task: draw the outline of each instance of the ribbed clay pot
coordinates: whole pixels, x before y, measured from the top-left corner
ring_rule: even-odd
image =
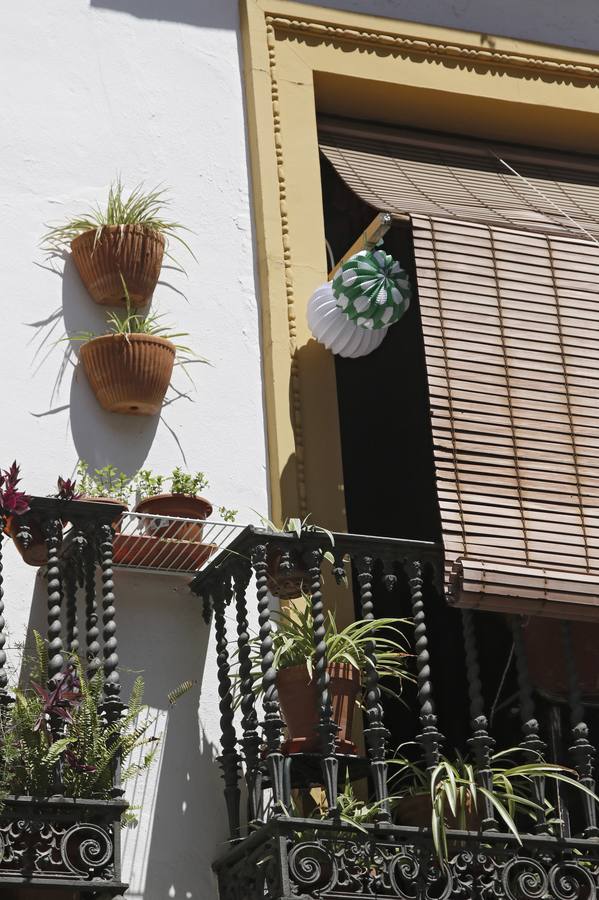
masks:
[[[288,736],[283,746],[284,753],[312,753],[320,751],[320,739],[317,733],[320,700],[316,683],[309,676],[307,666],[303,664],[278,670],[276,682],[283,718],[287,727]],[[353,716],[357,697],[360,691],[360,672],[353,666],[348,663],[331,663],[327,669],[330,678],[329,687],[332,705],[332,716],[339,729],[337,736],[337,753],[355,754],[357,749],[352,739]]]
[[[209,517],[213,510],[212,504],[204,498],[177,493],[154,495],[141,501],[135,506],[135,511],[157,517],[151,521],[145,520],[145,531],[161,537],[196,542],[202,541],[203,526],[197,522],[181,523],[161,521],[159,517],[164,516],[199,520],[203,521]]]
[[[125,306],[126,297],[123,285],[124,280],[131,304],[135,306],[145,305],[153,294],[161,269],[165,245],[165,240],[162,234],[139,225],[104,226],[97,241],[95,230],[86,231],[71,242],[73,259],[83,282],[94,301],[102,305]]]
[[[174,344],[163,338],[152,335],[137,334],[121,335],[110,334],[96,337],[81,346],[80,358],[92,389],[101,406],[108,411],[137,415],[152,415],[159,412],[171,379],[176,351]]]

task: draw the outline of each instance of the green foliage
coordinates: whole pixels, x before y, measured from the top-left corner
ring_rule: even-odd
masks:
[[[109,726],[104,723],[102,710],[103,673],[101,669],[90,678],[86,678],[81,661],[75,657],[71,661],[75,668],[79,693],[77,701],[70,703],[69,720],[63,722],[63,735],[55,740],[49,728],[44,727],[44,699],[31,686],[15,690],[15,700],[1,722],[0,790],[4,793],[44,797],[51,794],[56,764],[60,761],[65,795],[74,798],[110,799],[113,795],[113,773],[117,758],[122,761],[121,781],[125,782],[149,768],[155,756],[159,739],[148,734],[154,721],[143,704],[143,680],[138,678],[133,687],[126,712],[122,718]],[[47,658],[43,640],[35,634],[37,653],[30,672],[32,681],[44,672]],[[142,748],[146,748],[141,763],[131,763],[131,756]]]
[[[308,521],[312,514],[308,514],[303,520],[298,517],[290,517],[284,520],[283,524],[280,527],[267,518],[258,513],[263,527],[274,533],[291,533],[300,538],[303,533],[316,533],[325,535],[333,547],[334,545],[334,537],[331,531]],[[333,565],[334,563],[334,558],[332,553],[325,551],[322,556]]]
[[[236,521],[236,517],[239,511],[233,509],[229,509],[221,505],[218,510],[219,514],[224,522],[230,523],[234,523]]]
[[[457,754],[455,762],[443,757],[431,773],[403,758],[390,759],[387,764],[400,766],[390,781],[401,794],[431,794],[431,828],[435,849],[440,859],[445,860],[448,854],[447,839],[448,818],[452,819],[451,826],[464,830],[468,828],[468,815],[482,813],[482,797],[487,798],[499,823],[507,828],[521,844],[521,839],[515,820],[516,814],[523,814],[537,821],[542,809],[533,799],[533,779],[538,778],[564,783],[589,795],[597,803],[599,798],[579,781],[575,771],[556,764],[547,763],[540,757],[530,762],[531,751],[520,747],[514,747],[491,755],[489,769],[489,785],[483,786],[475,765]],[[524,756],[525,762],[514,763],[519,754]]]
[[[64,223],[50,228],[42,240],[42,246],[50,252],[59,252],[75,238],[86,231],[95,230],[95,242],[101,240],[103,227],[118,225],[140,225],[147,229],[164,235],[166,239],[175,239],[185,247],[193,257],[193,252],[178,232],[187,229],[180,223],[166,219],[163,212],[171,205],[167,190],[159,187],[147,191],[140,182],[127,197],[119,175],[110,186],[106,206],[101,208],[98,204],[87,212]]]
[[[192,474],[185,473],[180,467],[176,467],[173,471],[170,477],[171,489],[172,493],[183,494],[189,496],[196,496],[210,484],[203,472],[199,472]]]
[[[94,469],[91,474],[88,465],[84,460],[80,460],[77,465],[77,475],[80,490],[82,495],[92,498],[103,498],[112,499],[125,505],[129,504],[132,492],[131,477],[120,471],[113,464]]]
[[[165,477],[161,475],[154,475],[151,469],[140,469],[134,477],[133,485],[139,500],[143,499],[161,494],[165,488]]]
[[[356,621],[339,630],[333,613],[329,611],[326,619],[324,641],[326,645],[328,663],[348,663],[364,674],[368,664],[367,654],[375,651],[381,691],[397,698],[403,680],[413,680],[406,668],[406,660],[410,656],[408,640],[398,626],[412,624],[409,620],[392,617]],[[275,628],[271,633],[273,641],[273,669],[278,670],[305,663],[312,677],[314,649],[313,618],[308,598],[303,598],[306,602],[300,607],[294,606],[287,612],[274,613],[272,618]],[[251,640],[254,693],[262,694],[262,676],[259,638]],[[234,682],[237,688],[237,676],[234,672]],[[236,695],[235,702],[240,701]]]

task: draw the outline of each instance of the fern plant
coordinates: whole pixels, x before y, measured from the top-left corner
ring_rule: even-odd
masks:
[[[105,207],[97,205],[81,215],[73,218],[61,225],[51,227],[42,239],[42,245],[48,252],[60,252],[74,239],[85,232],[90,230],[95,232],[95,242],[101,240],[103,228],[110,226],[139,225],[146,229],[163,235],[167,240],[174,239],[184,246],[195,260],[193,252],[179,232],[188,230],[181,223],[167,219],[163,213],[170,205],[167,189],[159,188],[147,190],[141,182],[127,196],[120,175],[110,185],[107,201]]]
[[[36,656],[29,674],[29,686],[15,690],[15,701],[0,720],[1,761],[0,766],[0,793],[44,797],[52,793],[57,763],[61,765],[61,776],[65,797],[108,799],[114,797],[113,774],[117,759],[122,761],[121,779],[123,783],[149,768],[155,756],[159,739],[149,733],[154,720],[143,705],[143,679],[136,678],[124,716],[110,725],[106,724],[102,711],[103,671],[99,669],[90,679],[86,678],[81,660],[72,656],[50,691],[42,686],[47,668],[47,652],[44,640],[35,632]],[[50,724],[58,719],[61,723],[60,736],[53,732]],[[141,750],[144,754],[140,763],[132,763],[132,755]]]

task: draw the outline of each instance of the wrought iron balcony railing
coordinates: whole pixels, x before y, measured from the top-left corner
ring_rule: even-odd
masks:
[[[100,710],[104,727],[108,728],[122,716],[125,705],[121,702],[113,568],[113,524],[124,510],[120,504],[79,501],[59,501],[41,497],[31,499],[31,510],[11,523],[0,515],[0,715],[8,728],[12,702],[7,668],[6,637],[2,583],[2,549],[5,528],[11,531],[23,555],[34,552],[33,562],[44,563],[47,586],[47,689],[56,687],[56,678],[64,669],[68,654],[79,654],[86,662],[86,673],[89,677],[103,668],[103,694]],[[80,896],[121,898],[126,888],[120,877],[120,818],[127,805],[121,794],[119,765],[114,766],[112,799],[65,797],[62,762],[57,760],[51,797],[10,796],[2,799],[0,810],[0,889],[9,891],[11,886],[51,887],[78,892]],[[78,594],[83,592],[85,602],[85,631],[78,619]],[[60,738],[63,721],[58,717],[49,723],[54,739]],[[96,567],[101,570],[101,599],[96,592]]]
[[[432,772],[444,755],[450,759],[454,748],[471,757],[479,786],[492,787],[492,751],[517,745],[526,759],[569,763],[582,784],[594,792],[594,754],[587,717],[598,717],[583,704],[567,622],[562,627],[568,689],[564,698],[543,699],[530,678],[522,617],[449,609],[439,589],[442,564],[441,548],[431,543],[335,534],[333,573],[338,581],[351,574],[357,616],[367,620],[383,615],[412,615],[415,688],[406,690],[403,707],[381,695],[375,650],[367,651],[362,700],[366,752],[343,753],[337,743],[327,676],[326,644],[323,638],[327,578],[323,578],[323,552],[332,549],[325,534],[279,534],[248,527],[192,581],[192,590],[203,600],[206,618],[214,614],[222,734],[220,755],[231,842],[215,864],[222,900],[252,900],[296,897],[347,898],[357,895],[395,897],[405,900],[447,900],[452,897],[524,900],[596,898],[599,884],[599,846],[595,804],[590,796],[539,777],[530,778],[531,795],[540,809],[535,820],[517,817],[520,840],[506,830],[487,796],[479,796],[479,814],[468,832],[447,827],[448,855],[440,862],[429,823],[399,820],[390,793],[390,751],[401,741],[415,744],[422,771]],[[313,614],[313,669],[317,683],[318,755],[289,752],[273,661],[274,603],[268,585],[283,584],[301,565],[304,572],[303,589]],[[377,810],[374,821],[360,825],[340,819],[337,801],[346,781],[365,784]],[[316,818],[310,811],[307,787],[325,790],[327,802]],[[254,682],[256,639],[259,650],[262,686],[259,698]],[[252,641],[251,622],[256,612],[259,635]],[[255,591],[257,609],[250,610],[251,592]]]

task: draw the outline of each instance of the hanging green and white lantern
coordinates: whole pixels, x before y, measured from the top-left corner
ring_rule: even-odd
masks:
[[[381,249],[360,251],[341,266],[332,281],[332,290],[338,306],[348,318],[360,327],[372,330],[386,328],[399,320],[409,307],[411,291],[408,275],[394,258]]]

